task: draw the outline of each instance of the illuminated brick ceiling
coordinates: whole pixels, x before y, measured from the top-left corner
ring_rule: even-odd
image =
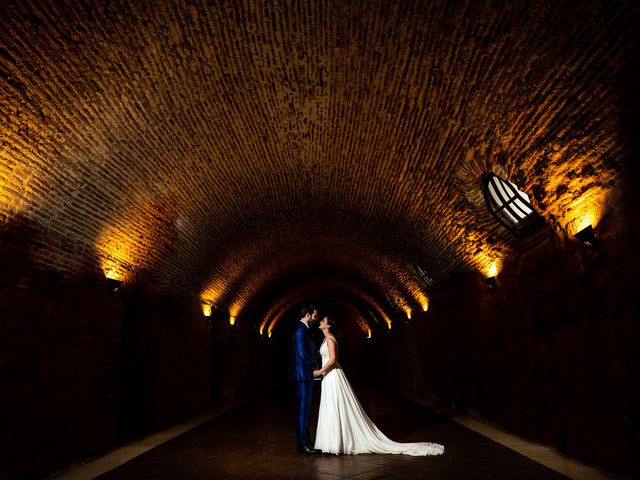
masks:
[[[313,285],[332,283],[366,301],[368,292],[399,298],[409,308],[419,308],[430,292],[408,265],[416,262],[436,284],[507,258],[515,243],[485,211],[478,191],[481,173],[490,169],[519,183],[558,236],[585,215],[600,216],[631,149],[620,123],[630,85],[626,82],[637,52],[638,8],[635,2],[585,1],[477,2],[409,1],[201,2],[77,1],[53,2],[23,0],[2,6],[0,34],[0,209],[4,223],[23,217],[41,226],[51,236],[75,244],[74,261],[91,259],[121,277],[143,268],[174,289],[191,292],[238,313],[262,293],[277,296],[295,287],[293,302],[313,292]]]

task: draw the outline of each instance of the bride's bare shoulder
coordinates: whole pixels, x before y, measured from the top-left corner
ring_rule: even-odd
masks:
[[[336,338],[334,336],[330,335],[326,338],[332,339],[336,345],[338,343]]]

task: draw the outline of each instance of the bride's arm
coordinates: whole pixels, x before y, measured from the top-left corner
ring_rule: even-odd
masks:
[[[328,351],[329,355],[329,358],[325,365],[318,371],[320,375],[324,375],[328,371],[330,370],[337,361],[337,349],[335,340],[331,337],[328,337],[327,342]]]

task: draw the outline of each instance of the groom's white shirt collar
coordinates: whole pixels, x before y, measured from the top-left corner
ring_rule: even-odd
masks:
[[[300,322],[304,324],[308,329],[309,327],[309,326],[307,322],[305,320],[301,319]]]

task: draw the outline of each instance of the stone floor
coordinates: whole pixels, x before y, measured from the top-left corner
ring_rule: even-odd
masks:
[[[78,466],[56,477],[60,480],[99,478],[103,480],[132,479],[337,479],[349,478],[365,480],[389,478],[418,479],[562,479],[599,480],[614,477],[559,455],[549,448],[530,443],[467,417],[450,418],[392,392],[361,386],[355,388],[363,406],[373,420],[387,436],[397,441],[430,441],[445,444],[445,454],[437,457],[417,457],[390,455],[369,455],[347,456],[298,454],[295,449],[295,404],[293,395],[284,388],[272,390],[259,399],[218,408],[208,415],[126,446],[90,463]]]

